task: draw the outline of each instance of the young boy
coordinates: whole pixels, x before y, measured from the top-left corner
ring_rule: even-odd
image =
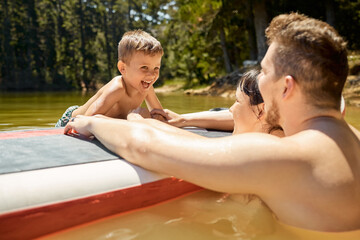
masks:
[[[82,106],[73,106],[69,107],[58,121],[55,127],[64,127],[72,117],[79,115],[85,115],[89,116],[93,115],[100,114],[110,117],[117,118],[126,119],[128,113],[137,108],[145,101],[149,111],[156,109],[162,109],[162,106],[157,97],[154,91],[153,84],[158,79],[163,51],[161,43],[149,34],[141,30],[125,32],[118,46],[118,61],[117,66],[122,76],[117,76],[104,86]]]

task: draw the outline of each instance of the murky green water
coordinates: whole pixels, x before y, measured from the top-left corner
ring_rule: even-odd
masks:
[[[61,93],[0,93],[0,131],[17,130],[53,127],[56,122],[61,116],[67,107],[74,105],[80,105],[86,102],[94,93],[83,94],[79,92]],[[179,113],[184,113],[208,110],[215,107],[230,107],[234,100],[228,98],[204,96],[188,96],[180,93],[172,94],[157,94],[164,108],[167,108]],[[352,107],[347,107],[346,116],[347,121],[358,129],[360,129],[360,108]]]
[[[220,193],[205,190],[169,202],[126,214],[122,214],[90,223],[70,229],[45,237],[45,239],[145,239],[157,239],[161,240],[170,239],[196,239],[200,240],[219,239],[238,239],[242,240],[249,239],[267,240],[274,239],[278,240],[297,239],[328,239],[328,236],[314,237],[309,238],[304,231],[295,236],[286,229],[280,228],[278,223],[274,220],[270,211],[257,200],[249,202],[245,199],[243,203],[231,199]],[[0,93],[0,131],[17,130],[52,127],[68,106],[83,104],[92,94],[84,94],[73,92],[71,93]],[[233,99],[203,96],[188,96],[181,94],[157,94],[164,107],[179,113],[193,112],[206,110],[216,107],[229,107],[233,103]],[[360,108],[347,107],[346,116],[347,121],[360,130]]]
[[[53,127],[56,122],[67,108],[72,105],[81,105],[87,101],[94,93],[83,94],[79,92],[65,93],[0,93],[0,131],[28,129]],[[157,94],[164,108],[167,108],[179,113],[183,113],[207,110],[211,108],[222,106],[223,107],[230,107],[233,101],[232,99],[217,97],[193,96],[187,96],[178,92],[177,94]]]

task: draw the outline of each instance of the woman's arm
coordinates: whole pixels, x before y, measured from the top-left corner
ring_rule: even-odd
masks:
[[[170,110],[166,109],[162,110],[158,110],[154,109],[150,114],[159,114],[165,117],[170,125],[178,127],[185,127],[192,126],[204,128],[220,130],[227,131],[232,131],[234,127],[234,123],[233,120],[232,115],[229,110],[217,111],[208,111],[192,113],[184,114],[180,115]]]

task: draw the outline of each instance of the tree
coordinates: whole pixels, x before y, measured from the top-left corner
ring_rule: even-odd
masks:
[[[257,49],[258,55],[257,60],[260,62],[266,54],[267,48],[265,34],[265,30],[268,25],[268,15],[266,9],[266,0],[257,0],[253,2],[253,4],[254,22],[256,34]]]
[[[241,67],[241,63],[246,59],[261,60],[266,51],[264,31],[268,24],[269,19],[279,14],[295,11],[329,22],[345,37],[351,50],[360,50],[360,2],[352,0],[323,0],[319,1],[285,0],[274,1],[260,0],[93,0],[2,0],[0,6],[0,90],[55,90],[80,89],[91,90],[108,81],[118,73],[116,66],[118,42],[126,31],[140,28],[150,33],[160,41],[165,51],[162,62],[162,68],[159,81],[179,79],[186,80],[188,86],[210,84],[215,78]]]

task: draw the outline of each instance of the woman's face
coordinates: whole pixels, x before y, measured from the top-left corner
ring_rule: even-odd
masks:
[[[253,106],[250,105],[250,99],[238,86],[236,93],[236,100],[234,104],[230,107],[230,112],[232,113],[234,122],[234,129],[233,134],[237,134],[241,133],[259,131],[259,123],[261,126],[261,124],[258,118],[259,110],[258,106],[263,104],[261,104]]]

